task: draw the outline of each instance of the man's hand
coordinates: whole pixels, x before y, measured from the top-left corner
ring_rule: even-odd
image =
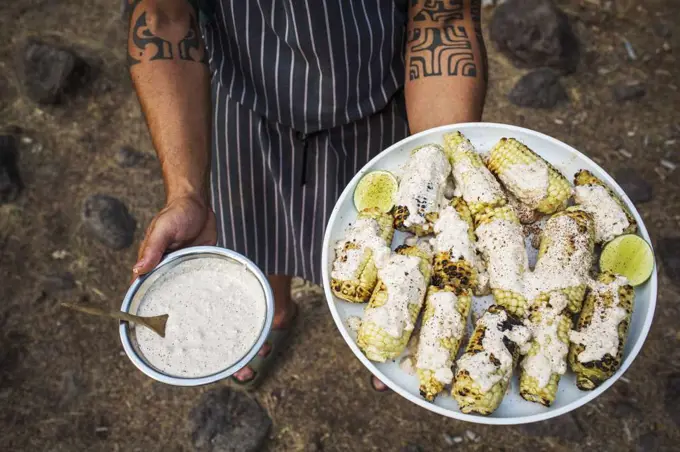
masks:
[[[134,278],[147,273],[159,263],[166,251],[173,250],[189,246],[212,245],[216,244],[216,223],[214,213],[205,201],[199,197],[184,196],[172,200],[157,215],[152,221],[147,229],[145,237],[139,249],[138,261],[133,269]]]

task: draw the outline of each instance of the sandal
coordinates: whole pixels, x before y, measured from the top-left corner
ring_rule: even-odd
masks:
[[[273,363],[278,355],[278,352],[287,341],[298,315],[298,308],[296,304],[292,303],[293,312],[290,318],[289,324],[283,328],[272,329],[269,333],[265,342],[271,347],[269,351],[264,357],[257,354],[247,365],[254,374],[250,379],[243,381],[233,376],[228,377],[231,383],[240,388],[247,391],[252,391],[258,388],[267,375]]]

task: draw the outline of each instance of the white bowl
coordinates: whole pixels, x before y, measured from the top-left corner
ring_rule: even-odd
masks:
[[[137,345],[135,337],[135,326],[123,321],[119,324],[119,332],[124,351],[135,366],[146,375],[157,381],[176,386],[197,386],[213,383],[231,376],[250,362],[265,342],[272,326],[274,315],[274,299],[272,290],[267,279],[260,269],[251,261],[244,256],[234,251],[214,246],[196,246],[184,248],[169,254],[150,272],[144,276],[135,280],[128,290],[121,307],[121,311],[135,314],[142,302],[146,292],[155,282],[161,276],[178,264],[190,259],[206,258],[218,258],[242,264],[256,277],[262,286],[265,297],[266,308],[265,317],[258,338],[247,353],[236,362],[213,374],[197,377],[185,377],[168,374],[157,368],[147,360]]]
[[[442,394],[432,404],[419,396],[417,377],[408,375],[399,366],[399,359],[385,363],[375,363],[367,359],[356,344],[356,334],[347,327],[347,319],[351,316],[362,316],[364,305],[345,302],[335,297],[330,289],[330,274],[334,253],[334,243],[342,238],[348,225],[356,219],[357,212],[353,203],[353,191],[360,178],[367,172],[380,169],[394,171],[407,159],[411,150],[418,146],[429,143],[443,143],[444,133],[458,130],[471,140],[478,151],[487,152],[503,137],[513,137],[524,143],[556,167],[570,180],[579,169],[586,169],[602,180],[622,198],[638,223],[640,235],[651,244],[647,230],[634,205],[615,181],[600,166],[578,151],[555,139],[540,133],[519,127],[492,123],[465,123],[436,128],[413,135],[391,146],[366,164],[345,188],[331,214],[324,239],[322,262],[323,283],[327,301],[337,327],[345,340],[358,359],[375,375],[393,390],[410,401],[426,409],[445,416],[471,422],[489,424],[519,424],[545,420],[571,411],[591,401],[608,389],[629,367],[641,349],[651,325],[657,297],[657,279],[656,268],[647,283],[636,288],[635,307],[624,352],[624,357],[621,367],[614,376],[593,391],[582,391],[577,388],[574,375],[570,371],[561,379],[556,399],[551,408],[526,401],[519,395],[516,371],[509,392],[498,409],[490,416],[463,414],[455,401],[448,395]],[[492,303],[490,297],[474,297],[473,308],[477,313]],[[393,244],[394,248],[403,242],[404,234],[397,232]]]

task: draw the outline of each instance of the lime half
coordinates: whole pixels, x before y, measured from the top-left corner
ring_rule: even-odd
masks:
[[[388,212],[392,209],[398,188],[398,182],[394,175],[388,171],[379,170],[368,173],[361,178],[356,187],[354,193],[354,204],[359,212],[368,208],[377,208],[383,212]]]
[[[600,269],[625,276],[629,281],[632,286],[637,286],[645,282],[651,276],[654,266],[654,257],[651,246],[642,238],[633,234],[627,234],[618,237],[605,245],[600,257]]]

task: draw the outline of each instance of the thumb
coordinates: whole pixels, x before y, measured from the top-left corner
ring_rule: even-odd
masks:
[[[168,223],[159,218],[149,231],[142,247],[139,258],[133,269],[134,276],[140,276],[149,272],[158,265],[168,247],[174,242],[175,233]]]

